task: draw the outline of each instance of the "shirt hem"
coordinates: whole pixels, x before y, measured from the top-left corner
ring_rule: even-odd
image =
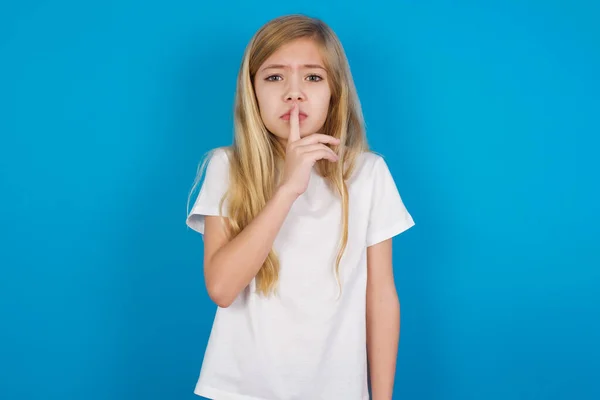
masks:
[[[194,391],[194,394],[214,400],[273,400],[269,399],[256,397],[244,395],[237,393],[225,391],[204,385],[197,385]]]
[[[214,400],[271,400],[269,399],[261,398],[250,396],[243,395],[238,393],[229,392],[218,389],[213,388],[205,385],[197,385],[194,391],[194,394]],[[370,400],[370,395],[367,395],[362,398],[362,400]]]
[[[372,236],[372,238],[366,243],[367,247],[371,246],[393,237],[405,231],[415,225],[414,221],[411,216],[408,220],[404,220],[393,226],[385,230],[383,230]]]

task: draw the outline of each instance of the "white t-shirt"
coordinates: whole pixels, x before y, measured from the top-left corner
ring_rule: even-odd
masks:
[[[405,207],[386,163],[382,157],[369,151],[358,156],[356,169],[347,183],[349,192],[349,232],[348,243],[340,265],[342,290],[340,299],[334,269],[342,225],[340,200],[328,189],[324,180],[313,169],[308,188],[293,204],[274,242],[274,248],[280,259],[279,294],[274,297],[264,297],[255,292],[256,286],[254,279],[227,309],[218,307],[198,381],[194,393],[211,399],[222,400],[368,400],[366,338],[367,247],[399,234],[415,224]],[[210,159],[202,187],[186,222],[189,227],[204,234],[204,215],[219,215],[218,204],[228,185],[228,156],[223,148],[218,148]],[[226,201],[222,212],[227,216]]]

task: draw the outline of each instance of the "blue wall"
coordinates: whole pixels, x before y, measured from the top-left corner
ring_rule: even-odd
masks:
[[[202,273],[202,239],[184,226],[186,199],[199,160],[208,149],[231,143],[233,95],[237,70],[245,45],[259,25],[281,14],[300,12],[323,18],[338,33],[346,49],[362,101],[372,147],[386,156],[404,199],[418,225],[395,240],[394,263],[403,310],[395,398],[407,400],[526,399],[600,399],[600,304],[598,175],[600,66],[600,5],[593,1],[533,2],[404,1],[392,6],[387,2],[307,1],[286,5],[240,1],[217,3],[196,1],[29,1],[0,5],[0,225],[0,323],[0,399],[194,399],[193,391],[215,310],[206,293]]]

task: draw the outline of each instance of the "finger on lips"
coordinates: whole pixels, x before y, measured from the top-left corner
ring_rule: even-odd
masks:
[[[290,113],[290,128],[289,143],[290,143],[300,140],[299,117],[299,107],[295,102]]]

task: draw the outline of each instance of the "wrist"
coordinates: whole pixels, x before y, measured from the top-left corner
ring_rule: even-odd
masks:
[[[275,192],[274,197],[279,198],[285,201],[290,201],[288,202],[292,203],[300,196],[296,192],[285,185],[281,185],[276,188]]]

